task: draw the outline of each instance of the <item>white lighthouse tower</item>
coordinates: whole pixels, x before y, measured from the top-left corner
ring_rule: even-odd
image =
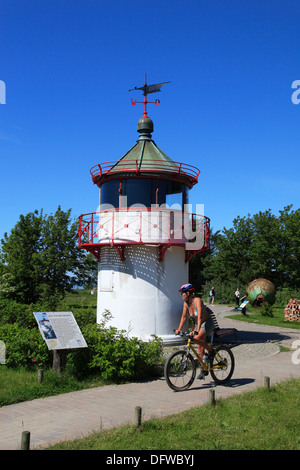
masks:
[[[182,300],[178,293],[179,287],[188,281],[188,260],[195,254],[209,249],[209,219],[202,214],[198,215],[188,211],[188,193],[197,182],[200,170],[187,164],[174,162],[156,144],[152,139],[153,123],[147,114],[147,103],[159,104],[158,100],[150,103],[147,99],[147,94],[159,91],[162,84],[147,86],[145,77],[145,83],[143,87],[135,89],[144,91],[144,114],[138,122],[137,128],[139,138],[133,147],[118,161],[101,163],[91,168],[92,181],[100,188],[99,211],[79,216],[79,247],[90,251],[98,260],[97,322],[101,322],[103,311],[108,310],[112,315],[111,324],[119,329],[127,330],[130,335],[147,341],[154,335],[161,337],[165,344],[177,342],[179,338],[174,335],[174,329],[178,327],[182,306]]]

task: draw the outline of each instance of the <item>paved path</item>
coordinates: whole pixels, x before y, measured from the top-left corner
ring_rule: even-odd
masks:
[[[145,382],[108,386],[64,394],[59,396],[39,399],[0,408],[0,450],[20,449],[21,431],[31,431],[31,448],[43,448],[59,441],[84,436],[91,432],[134,422],[135,406],[141,406],[143,411],[143,420],[170,415],[206,403],[208,399],[208,391],[214,386],[217,398],[231,396],[263,386],[265,376],[270,377],[271,385],[295,377],[300,378],[300,364],[293,364],[292,357],[293,351],[279,353],[278,343],[291,348],[295,340],[300,340],[300,331],[245,323],[226,318],[227,306],[213,306],[221,327],[234,327],[238,329],[238,345],[232,348],[237,362],[234,374],[228,386],[216,386],[209,376],[203,381],[196,381],[188,391],[177,393],[170,389],[162,378]]]

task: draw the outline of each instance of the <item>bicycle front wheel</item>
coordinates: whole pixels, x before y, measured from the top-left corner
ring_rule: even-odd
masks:
[[[187,390],[191,386],[195,379],[196,371],[196,366],[195,361],[191,354],[184,350],[178,350],[171,355],[167,360],[164,370],[164,374],[166,381],[170,388],[176,391],[180,391]]]
[[[230,380],[234,371],[235,363],[234,356],[232,352],[228,347],[222,345],[216,348],[216,353],[211,364],[210,373],[212,377],[216,384],[220,385],[224,384]]]

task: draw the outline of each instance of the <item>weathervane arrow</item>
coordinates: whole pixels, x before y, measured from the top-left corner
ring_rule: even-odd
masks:
[[[146,78],[146,73],[145,75],[145,82],[143,87],[136,87],[132,89],[131,89],[127,91],[132,91],[139,90],[143,91],[144,97],[144,101],[137,101],[137,99],[133,100],[132,98],[131,101],[132,105],[134,105],[137,103],[144,103],[144,116],[142,117],[147,117],[147,103],[153,103],[159,106],[160,102],[158,99],[154,101],[148,101],[147,99],[147,95],[151,93],[160,92],[161,90],[161,86],[165,84],[170,83],[170,81],[149,85],[147,85]]]

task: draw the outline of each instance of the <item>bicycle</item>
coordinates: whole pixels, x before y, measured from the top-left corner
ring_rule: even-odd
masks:
[[[187,390],[193,383],[195,379],[197,366],[194,358],[191,353],[192,350],[200,364],[205,375],[209,372],[212,378],[217,385],[223,385],[229,381],[233,374],[235,365],[235,361],[233,353],[228,347],[221,345],[214,347],[212,346],[213,340],[213,334],[209,345],[213,351],[213,357],[209,362],[205,363],[196,350],[193,344],[197,344],[190,335],[191,334],[181,332],[180,335],[188,338],[187,342],[187,346],[183,349],[178,350],[171,354],[167,360],[164,369],[164,375],[167,383],[170,388],[176,391],[180,391]]]

